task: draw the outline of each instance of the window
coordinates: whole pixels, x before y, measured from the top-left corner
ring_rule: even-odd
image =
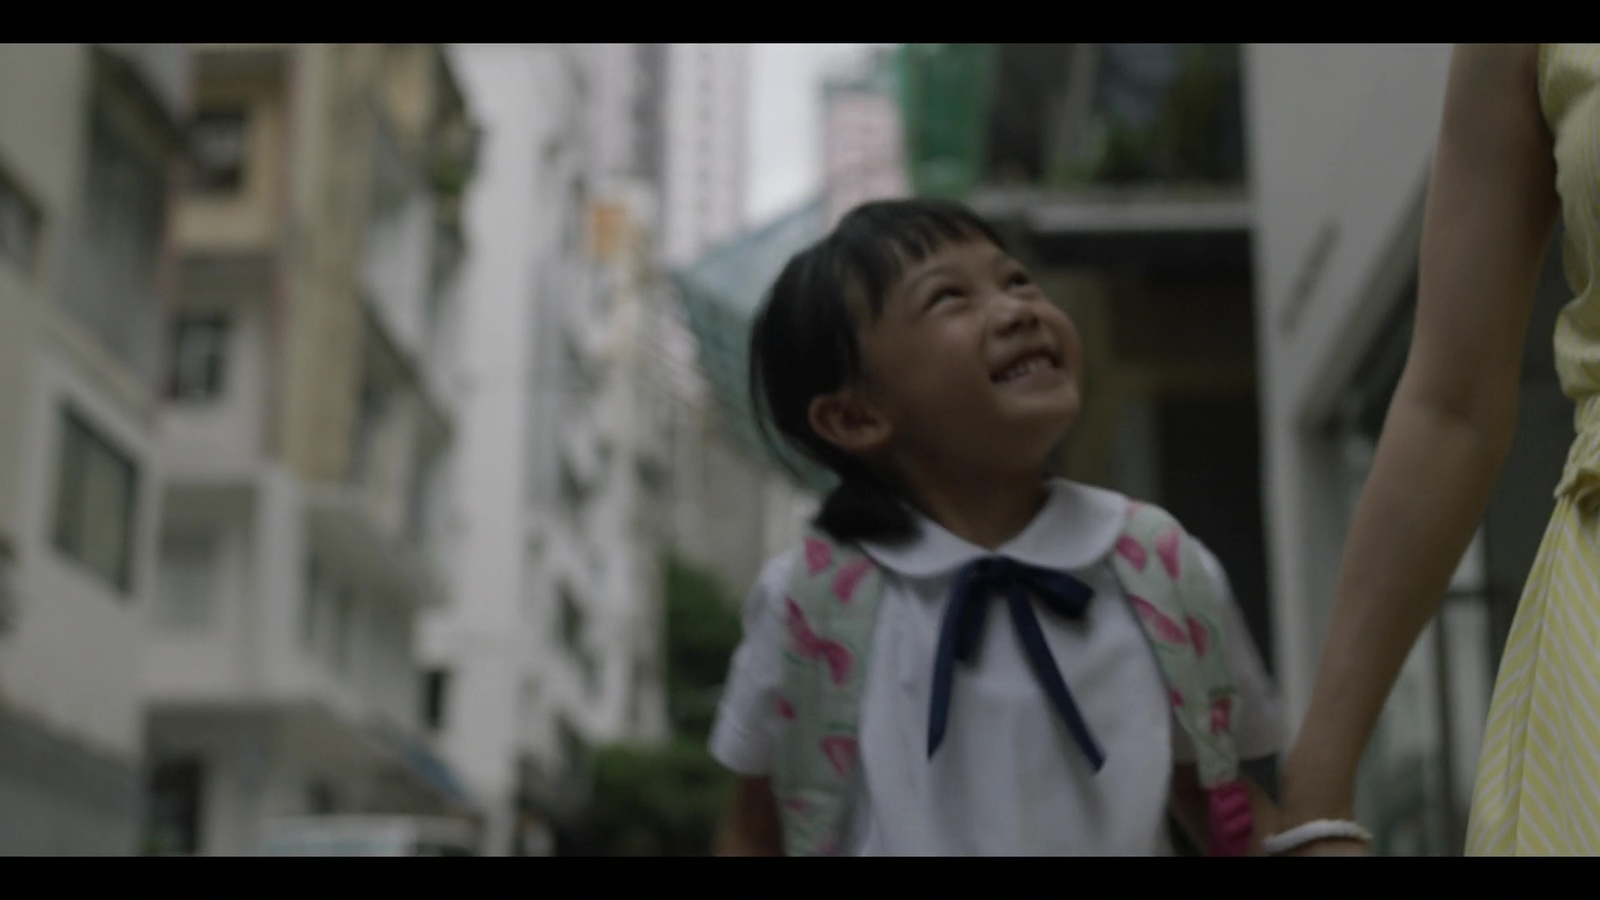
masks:
[[[572,722],[564,716],[561,716],[558,725],[563,762],[569,771],[578,771],[582,770],[587,759],[587,743]]]
[[[243,184],[246,151],[247,117],[241,108],[204,111],[198,115],[193,127],[193,147],[195,159],[192,187],[197,193],[210,194],[237,192]]]
[[[426,727],[431,730],[436,731],[444,727],[450,675],[447,669],[433,669],[424,674],[423,707],[423,720]]]
[[[320,629],[319,620],[324,603],[327,584],[320,565],[313,557],[308,563],[302,602],[301,623],[301,639],[304,650],[316,652]]]
[[[598,665],[592,655],[583,644],[584,612],[578,600],[566,586],[560,589],[560,627],[562,640],[567,650],[582,672],[586,690],[592,692],[597,688],[599,677]]]
[[[64,305],[107,349],[154,388],[160,381],[161,312],[157,291],[157,272],[166,222],[166,160],[143,132],[151,130],[129,104],[115,101],[106,93],[96,97],[90,120],[87,161],[70,258],[63,285]]]
[[[563,586],[560,591],[560,628],[563,642],[568,650],[576,651],[580,648],[583,628],[583,613],[580,605],[569,589]]]
[[[332,651],[334,664],[340,673],[347,673],[350,667],[353,638],[353,620],[355,612],[355,604],[354,591],[342,585],[335,596]]]
[[[223,387],[226,362],[226,343],[229,327],[227,318],[220,315],[181,314],[175,321],[170,396],[179,403],[211,400],[220,396]]]
[[[163,537],[159,575],[160,587],[153,616],[158,624],[173,626],[198,626],[206,624],[210,619],[214,602],[217,543],[215,530],[195,526],[170,530]]]
[[[435,504],[443,463],[437,451],[429,450],[421,454],[412,478],[409,490],[408,533],[412,540],[421,543],[426,542],[434,525]]]
[[[370,474],[378,432],[388,408],[389,395],[369,378],[361,390],[351,457],[351,480],[362,484]]]
[[[146,851],[148,855],[196,855],[200,848],[200,830],[204,768],[198,759],[181,759],[161,762],[154,767],[150,778],[146,830]]]
[[[0,168],[0,257],[25,273],[31,273],[34,267],[41,226],[41,215],[38,209],[25,195],[19,186]]]
[[[69,409],[64,411],[56,506],[55,543],[58,550],[81,563],[122,592],[130,590],[132,579],[132,535],[137,474],[133,462]]]
[[[307,787],[307,812],[312,815],[332,815],[338,811],[338,799],[333,786],[326,778],[319,777],[311,779]]]

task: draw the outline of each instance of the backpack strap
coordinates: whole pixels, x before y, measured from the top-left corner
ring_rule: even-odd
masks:
[[[835,542],[815,528],[807,533],[784,603],[785,633],[782,687],[778,701],[781,730],[773,782],[788,856],[833,855],[839,853],[857,761],[859,715],[873,630],[883,586],[882,573],[862,550]],[[1164,509],[1131,502],[1127,522],[1110,561],[1151,645],[1174,707],[1174,715],[1195,748],[1201,785],[1208,796],[1210,855],[1242,855],[1248,848],[1253,826],[1248,793],[1241,779],[1232,726],[1238,699],[1225,651],[1226,636],[1215,614],[1221,603],[1201,561],[1197,542]]]
[[[1239,697],[1227,661],[1224,631],[1215,613],[1221,606],[1216,587],[1207,575],[1196,542],[1169,513],[1154,505],[1130,503],[1128,520],[1111,559],[1114,570],[1148,638],[1169,691],[1175,717],[1194,745],[1200,782],[1208,797],[1209,855],[1241,855],[1248,850],[1253,825],[1249,794],[1239,775],[1239,760],[1232,730]]]
[[[781,820],[786,854],[794,856],[834,855],[839,852],[856,765],[858,720],[870,646],[882,584],[882,574],[864,551],[834,542],[818,530],[809,530],[784,603],[785,631],[782,689],[778,700],[782,731],[773,782]]]

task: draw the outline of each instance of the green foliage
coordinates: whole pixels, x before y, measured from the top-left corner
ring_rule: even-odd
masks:
[[[1242,159],[1237,159],[1229,144],[1243,138],[1231,133],[1241,126],[1229,112],[1238,106],[1238,45],[1224,44],[1176,44],[1178,72],[1166,87],[1157,119],[1144,127],[1126,122],[1114,109],[1099,105],[1089,116],[1081,143],[1050,163],[1047,181],[1054,187],[1079,187],[1092,184],[1126,184],[1155,181],[1177,184],[1230,182],[1241,178]]]
[[[676,559],[669,559],[666,567],[666,636],[668,652],[667,688],[669,717],[675,733],[689,737],[709,736],[721,683],[725,677],[730,656],[739,641],[741,627],[736,607],[725,590],[712,575]]]
[[[596,751],[593,761],[593,792],[589,814],[592,832],[604,856],[703,856],[709,854],[717,823],[732,783],[731,775],[710,757],[702,738],[679,737],[662,747],[610,746]]]
[[[713,836],[732,784],[732,776],[710,757],[707,743],[728,661],[741,635],[737,606],[713,576],[676,558],[668,558],[665,570],[668,714],[676,737],[663,746],[617,745],[597,748],[592,757],[592,794],[586,820],[602,856],[700,856],[710,853]]]

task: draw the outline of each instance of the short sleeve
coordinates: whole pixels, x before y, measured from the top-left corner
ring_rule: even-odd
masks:
[[[1239,695],[1237,713],[1233,723],[1236,746],[1241,761],[1269,758],[1281,752],[1284,742],[1281,703],[1233,595],[1231,585],[1221,564],[1209,550],[1201,545],[1200,555],[1210,576],[1219,587],[1216,596],[1222,600],[1223,608],[1216,611],[1226,634],[1226,649],[1229,664]],[[1181,763],[1193,763],[1195,758],[1192,742],[1174,720],[1173,739],[1175,760]]]
[[[794,566],[794,553],[769,560],[748,595],[743,608],[743,635],[732,658],[709,743],[711,755],[734,773],[753,777],[769,775],[772,771],[777,722],[777,703],[782,675],[782,628],[781,605]]]

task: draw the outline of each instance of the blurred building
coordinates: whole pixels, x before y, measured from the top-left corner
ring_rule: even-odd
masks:
[[[661,283],[664,313],[652,344],[662,353],[674,397],[668,423],[671,456],[669,545],[674,553],[712,573],[732,594],[742,597],[770,553],[785,546],[812,502],[725,428],[728,402],[741,403],[708,379],[701,339],[691,321],[694,299],[683,294],[681,279]],[[750,44],[660,44],[653,57],[660,87],[659,167],[647,171],[659,174],[658,264],[676,274],[695,267],[721,247],[739,243],[767,223],[748,224],[744,212],[748,173]]]
[[[486,128],[482,171],[466,207],[475,253],[467,268],[461,350],[467,397],[462,408],[462,466],[454,500],[461,552],[455,574],[459,603],[431,620],[427,632],[432,720],[443,747],[491,807],[487,853],[548,854],[556,831],[581,810],[587,785],[586,748],[608,742],[661,739],[666,735],[661,608],[671,387],[659,341],[661,308],[653,242],[657,197],[650,175],[660,159],[659,44],[462,45],[454,48],[468,93]]]
[[[1216,553],[1228,572],[1252,636],[1266,657],[1272,657],[1263,534],[1251,218],[1243,145],[1239,48],[1231,44],[903,44],[896,61],[909,181],[918,195],[961,198],[996,223],[1052,299],[1068,311],[1084,339],[1086,398],[1080,421],[1061,449],[1058,471],[1080,481],[1110,487],[1169,508]]]
[[[669,266],[683,265],[695,259],[704,248],[732,237],[743,225],[747,175],[750,59],[750,44],[663,44],[661,119],[662,256]]]
[[[1450,45],[1312,45],[1249,45],[1245,55],[1255,217],[1258,339],[1265,378],[1262,383],[1275,621],[1280,679],[1296,719],[1305,710],[1326,632],[1346,530],[1404,363],[1414,317],[1423,211],[1449,64]],[[1572,437],[1572,406],[1557,383],[1552,356],[1555,316],[1572,297],[1562,274],[1559,229],[1546,260],[1527,338],[1517,436],[1474,545],[1465,556],[1441,611],[1411,656],[1383,715],[1361,773],[1359,815],[1377,833],[1384,852],[1402,855],[1460,854],[1492,679],[1520,593],[1555,501],[1553,495]]]
[[[473,815],[473,802],[422,733],[423,684],[414,649],[418,618],[450,601],[446,508],[457,424],[454,334],[463,240],[460,199],[473,171],[474,129],[450,63],[437,45],[421,44],[195,44],[193,157],[176,226],[177,288],[158,371],[166,402],[156,444],[166,471],[159,546],[159,586],[153,593],[142,676],[151,762],[148,839],[151,852],[237,855],[255,852],[266,821],[283,816],[355,814]]]
[[[903,124],[900,112],[895,51],[892,47],[877,47],[859,56],[842,62],[824,81],[822,92],[823,187],[830,226],[856,205],[873,200],[906,197],[911,192],[904,157]]]
[[[163,463],[157,416],[164,371],[164,314],[170,297],[172,192],[191,100],[188,50],[173,44],[10,44],[0,48],[0,855],[123,855],[137,851],[144,748],[140,685],[141,630],[154,601]]]

